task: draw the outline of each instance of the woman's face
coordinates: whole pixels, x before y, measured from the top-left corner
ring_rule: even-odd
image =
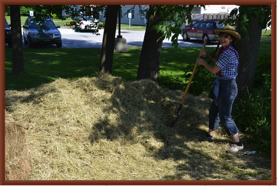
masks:
[[[224,48],[229,45],[232,41],[232,39],[230,35],[226,33],[222,32],[219,37],[219,41],[221,46]]]

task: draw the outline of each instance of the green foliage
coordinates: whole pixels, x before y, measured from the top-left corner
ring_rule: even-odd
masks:
[[[64,26],[71,26],[71,23],[69,21],[68,23],[64,23]]]
[[[53,19],[54,19],[58,16],[54,13],[52,13],[50,14]]]
[[[259,89],[253,89],[252,93],[249,93],[249,91],[246,99],[240,101],[236,100],[233,109],[234,115],[234,119],[239,129],[244,132],[250,134],[250,139],[249,137],[247,141],[254,142],[254,149],[258,151],[266,152],[270,152],[271,146],[271,97],[266,96],[268,91],[266,86],[264,86]]]
[[[242,5],[238,7],[240,8],[236,8],[231,11],[229,17],[224,20],[223,20],[219,23],[223,23],[239,27],[239,31],[242,38],[246,37],[247,40],[251,39],[250,38],[248,33],[250,25],[253,19],[254,19],[258,18],[259,20],[258,26],[263,29],[271,25],[271,5]]]
[[[29,11],[32,11],[32,8],[29,6],[20,6],[20,14],[23,15],[28,16],[29,15]]]
[[[252,136],[248,140],[257,144],[254,146],[255,150],[261,151],[265,151],[270,152],[271,146],[271,56],[263,54],[258,60],[257,65],[253,88],[250,94],[248,90],[248,94],[244,100],[235,101],[233,110],[234,114],[234,119],[240,130],[244,131]]]
[[[266,87],[267,90],[271,90],[271,78],[270,80],[271,72],[271,56],[270,56],[263,54],[258,60],[256,70],[256,74],[259,74],[255,76],[254,83],[253,87],[256,88],[260,88],[262,86]],[[269,96],[268,94],[267,96]]]
[[[163,34],[161,38],[158,39],[168,38],[166,39],[171,39],[172,44],[176,49],[178,46],[178,37],[182,32],[181,27],[188,19],[188,23],[191,23],[191,12],[195,5],[159,5],[155,5],[155,8],[148,11],[148,17],[155,14],[156,17],[160,17],[164,21],[162,21],[157,25],[153,25],[152,24],[151,29],[157,30],[157,32],[162,32]],[[198,7],[206,7],[203,5],[196,5]]]
[[[64,9],[66,5],[32,5],[30,6],[34,12],[35,17],[37,18],[52,17],[58,18],[62,20],[65,20],[65,17],[62,16],[63,9]]]
[[[198,65],[198,66],[194,75],[191,82],[191,85],[188,92],[194,95],[196,95],[205,94],[211,98],[213,98],[212,86],[216,76],[206,70],[205,67]],[[192,73],[193,72],[188,69],[193,69],[195,65],[196,64],[188,64],[187,66],[186,64],[186,69],[183,75],[178,75],[180,76],[166,73],[168,72],[161,71],[159,77],[159,85],[167,88],[173,90],[185,90],[191,77]]]
[[[11,15],[10,14],[10,5],[5,5],[5,16]]]
[[[76,22],[74,21],[70,21],[70,25],[76,25]]]
[[[174,76],[171,72],[170,74],[164,71],[160,71],[160,75],[158,80],[159,82],[159,86],[165,87],[172,90],[184,90],[186,87],[186,79],[183,78],[183,76]]]
[[[208,97],[213,98],[214,96],[212,89],[213,82],[216,80],[215,75],[211,73],[204,67],[200,65],[199,64],[196,70],[195,74],[193,78],[193,83],[198,85],[196,86],[191,86],[190,88],[190,92],[195,95],[203,94],[203,93],[208,95]]]

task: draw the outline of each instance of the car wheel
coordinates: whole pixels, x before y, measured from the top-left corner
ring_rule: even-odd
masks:
[[[27,38],[26,40],[24,36],[23,38],[24,44],[27,45],[28,43]]]
[[[187,33],[183,33],[183,40],[185,41],[189,41],[190,38],[188,37]]]
[[[24,40],[24,44],[27,45],[28,45],[28,42],[25,38]]]
[[[58,43],[56,44],[58,48],[61,48],[62,47],[62,43]]]
[[[33,46],[33,44],[30,44],[32,43],[28,40],[30,39],[27,40],[28,48],[29,48]]]
[[[209,37],[205,34],[204,33],[202,40],[203,38],[203,44],[206,39],[208,44],[210,42]]]

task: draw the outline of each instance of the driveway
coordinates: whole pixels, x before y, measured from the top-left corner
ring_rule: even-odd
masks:
[[[63,43],[62,48],[102,48],[103,30],[100,30],[99,33],[101,35],[97,35],[87,32],[75,32],[74,30],[70,29],[64,29],[62,28],[58,30],[60,30],[62,37],[62,41]],[[142,47],[145,31],[137,31],[125,30],[121,30],[121,36],[126,39],[127,43],[127,47],[131,47],[135,46],[138,47]],[[179,47],[202,47],[204,42],[197,40],[183,41],[182,37],[180,35],[178,38]],[[163,42],[162,48],[163,47],[172,47],[170,41],[166,39]],[[38,47],[56,48],[56,45],[52,44],[54,45],[49,45],[35,46]],[[206,47],[217,47],[216,43],[211,43],[213,44],[207,44]],[[28,46],[24,44],[23,44],[23,48],[28,48]],[[117,29],[116,32],[115,36],[116,38],[118,34],[118,30]],[[23,38],[22,41],[23,42]]]

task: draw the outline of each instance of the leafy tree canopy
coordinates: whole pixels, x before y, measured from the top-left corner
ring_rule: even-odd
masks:
[[[205,9],[205,5],[157,5],[156,8],[156,16],[160,17],[165,21],[161,21],[158,25],[153,25],[152,28],[157,30],[157,32],[161,32],[165,34],[159,39],[163,39],[165,38],[169,39],[171,38],[172,45],[176,48],[178,47],[178,35],[182,33],[181,26],[188,21],[188,24],[191,23],[191,12],[193,8],[198,7],[204,7]],[[153,14],[154,12],[148,11],[148,16]]]
[[[247,40],[251,39],[250,38],[248,32],[249,34],[249,28],[252,20],[259,17],[259,21],[258,26],[262,29],[266,28],[271,25],[271,5],[242,5],[238,7],[240,8],[236,8],[231,11],[229,17],[224,20],[221,21],[222,24],[225,20],[225,24],[236,26],[240,28],[240,33],[242,38],[246,37]],[[235,19],[232,18],[235,17]]]

